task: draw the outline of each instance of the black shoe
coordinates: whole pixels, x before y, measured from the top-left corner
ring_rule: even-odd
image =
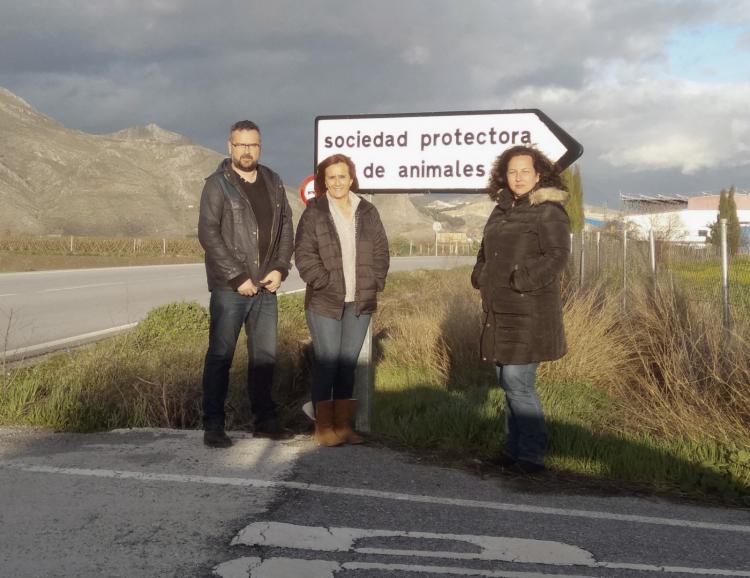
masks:
[[[520,473],[526,475],[532,475],[539,474],[547,470],[544,465],[524,460],[518,460],[510,469],[515,472]]]
[[[283,440],[292,438],[295,434],[282,426],[278,419],[273,418],[256,423],[254,431],[254,437],[267,438],[275,440]]]
[[[204,444],[209,447],[216,448],[228,448],[234,444],[224,431],[206,430],[208,431],[204,431]]]
[[[516,458],[514,458],[504,453],[498,457],[488,460],[488,463],[494,466],[497,466],[505,469],[513,467],[517,462]]]

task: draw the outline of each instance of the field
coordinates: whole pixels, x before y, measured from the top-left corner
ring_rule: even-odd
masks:
[[[202,262],[202,257],[194,256],[152,256],[78,255],[74,256],[64,255],[5,252],[0,251],[0,272],[19,272],[49,270],[76,269],[106,267],[120,267],[144,265],[158,265]]]
[[[667,272],[677,278],[683,288],[693,299],[716,303],[721,301],[722,297],[721,270],[721,262],[717,259],[701,261],[677,261],[671,262]],[[750,312],[750,259],[746,256],[738,256],[730,260],[728,271],[729,301],[733,312],[736,317],[747,319]]]

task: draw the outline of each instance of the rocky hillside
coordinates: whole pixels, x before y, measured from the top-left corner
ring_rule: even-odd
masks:
[[[196,234],[199,199],[205,177],[214,170],[223,156],[216,152],[198,145],[181,135],[165,130],[154,124],[128,128],[110,134],[96,135],[68,129],[59,122],[37,111],[22,99],[0,87],[0,233],[57,234],[109,236],[188,236]],[[432,238],[432,218],[417,210],[407,195],[379,195],[374,198],[390,237],[403,236],[416,240]],[[287,191],[296,222],[303,209],[297,190],[288,186]]]
[[[413,199],[414,204],[424,213],[441,223],[443,232],[465,232],[469,238],[480,239],[483,233],[484,226],[495,205],[485,193],[475,194],[425,195]]]
[[[467,233],[471,237],[475,239],[481,239],[484,227],[489,216],[496,204],[485,194],[480,194],[476,195],[467,195],[467,202],[452,210],[444,211],[442,214],[463,224],[457,227],[452,228],[459,228]]]
[[[0,89],[0,205],[0,232],[118,236],[180,236],[196,234],[199,199],[205,177],[217,167],[223,155],[192,142],[184,136],[163,129],[154,124],[126,129],[107,135],[94,135],[72,130],[33,109],[28,103],[4,89]],[[301,212],[301,202],[296,192],[289,188],[288,193],[296,213]]]
[[[389,238],[402,237],[417,242],[428,242],[433,239],[434,235],[432,228],[433,219],[419,211],[413,204],[409,195],[405,194],[397,194],[395,195],[373,195],[373,202],[378,209],[387,232]]]

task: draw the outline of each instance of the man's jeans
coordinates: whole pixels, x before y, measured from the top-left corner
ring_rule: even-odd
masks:
[[[305,313],[313,344],[315,360],[312,373],[311,400],[315,408],[319,401],[334,399],[350,399],[353,394],[356,365],[372,315],[368,314],[355,315],[356,307],[354,302],[345,304],[342,319],[338,320],[320,315],[308,310]]]
[[[248,361],[247,388],[256,424],[275,417],[275,405],[271,396],[271,389],[276,356],[277,338],[277,298],[275,294],[262,290],[254,296],[247,297],[233,291],[215,289],[210,296],[210,322],[209,343],[205,361],[203,377],[203,430],[223,430],[225,426],[225,403],[228,391],[229,373],[241,328],[244,324],[247,337]]]
[[[543,465],[546,440],[545,423],[543,409],[535,385],[536,373],[539,363],[518,365],[497,365],[496,370],[499,383],[506,394],[505,425],[506,429],[506,446],[505,453],[512,458]]]

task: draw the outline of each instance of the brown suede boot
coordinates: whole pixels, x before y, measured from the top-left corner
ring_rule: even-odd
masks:
[[[334,399],[334,413],[333,417],[334,423],[334,432],[343,441],[350,444],[362,444],[366,440],[353,430],[352,425],[356,413],[357,403],[357,399]]]
[[[340,445],[345,442],[335,434],[334,428],[334,403],[331,399],[326,401],[321,401],[316,404],[316,415],[314,439],[320,446],[332,447]]]

